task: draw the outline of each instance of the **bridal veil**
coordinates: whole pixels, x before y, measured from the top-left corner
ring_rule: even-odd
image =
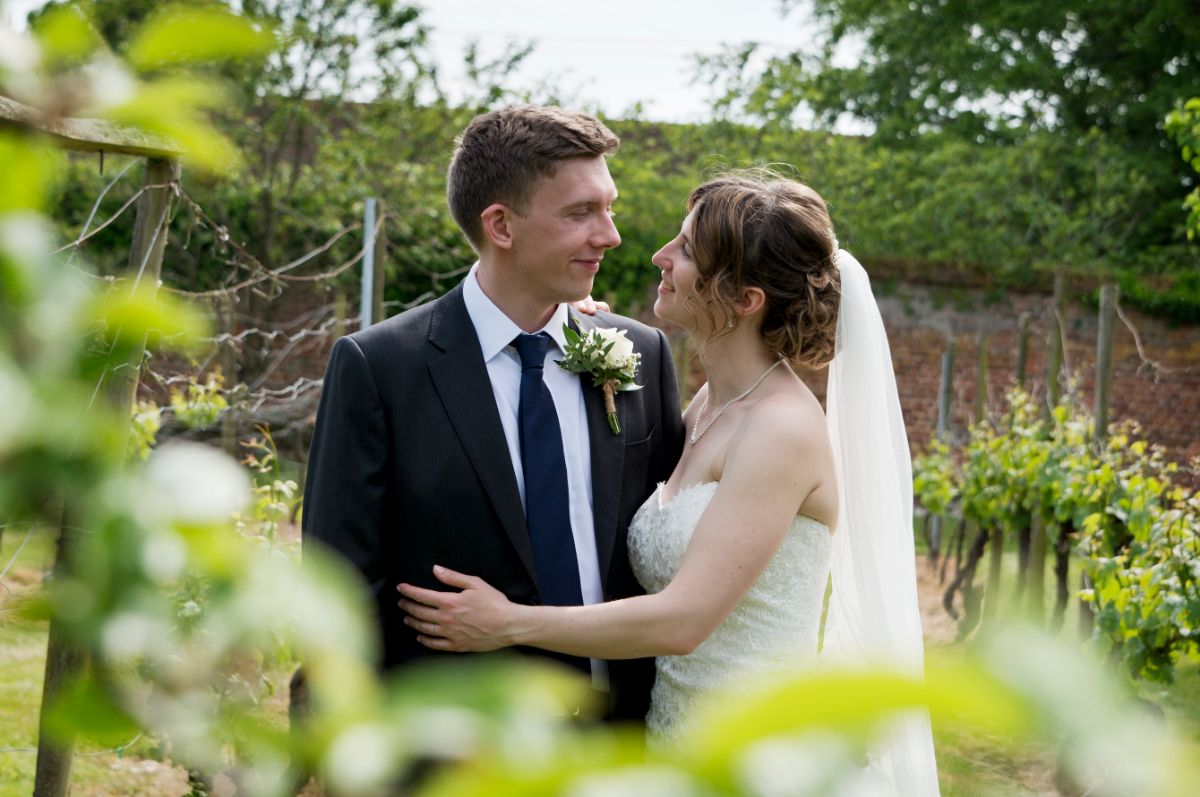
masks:
[[[834,538],[831,568],[832,588],[821,658],[869,666],[876,665],[919,676],[923,673],[923,636],[917,600],[913,525],[911,461],[886,332],[865,269],[850,253],[840,249],[837,254],[842,287],[834,357],[828,369],[827,421],[840,483],[840,521]],[[926,711],[907,713],[894,721],[871,755],[872,780],[882,779],[887,785],[885,791],[900,797],[936,797],[939,793],[931,730]]]

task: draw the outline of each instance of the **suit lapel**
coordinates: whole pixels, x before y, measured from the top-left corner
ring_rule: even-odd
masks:
[[[461,284],[439,302],[430,326],[429,341],[444,353],[430,361],[429,369],[433,383],[472,465],[508,536],[531,577],[537,583],[532,550],[514,471],[499,414],[493,399],[493,391],[477,338],[463,299]]]
[[[602,388],[593,386],[591,375],[581,373],[580,377],[586,410],[590,450],[593,519],[601,583],[606,584],[615,545],[619,515],[625,435],[624,407],[619,395],[616,402],[618,416],[621,421],[622,434],[614,435],[608,425]],[[596,326],[594,320],[571,311],[572,325],[584,333]]]

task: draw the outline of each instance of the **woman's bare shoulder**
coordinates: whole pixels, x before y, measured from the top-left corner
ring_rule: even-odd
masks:
[[[786,385],[765,395],[749,409],[744,422],[746,433],[758,431],[781,435],[787,439],[801,441],[810,439],[814,436],[823,437],[827,435],[825,413],[819,401],[807,386],[798,381],[793,385]]]
[[[818,401],[797,391],[776,391],[762,398],[748,409],[733,440],[729,456],[742,461],[747,457],[758,467],[773,469],[796,466],[815,450],[824,451],[829,445],[824,413]]]

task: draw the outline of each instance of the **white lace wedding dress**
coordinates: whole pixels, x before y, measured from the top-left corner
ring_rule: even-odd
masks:
[[[698,699],[719,686],[752,685],[782,668],[815,659],[824,590],[829,576],[833,583],[821,658],[852,667],[877,666],[919,679],[923,672],[923,638],[917,600],[912,515],[911,461],[886,332],[865,269],[848,251],[837,251],[841,290],[834,357],[829,367],[826,403],[827,422],[839,483],[839,529],[836,537],[815,520],[799,516],[766,570],[715,632],[689,655],[657,658],[657,677],[647,722],[652,742],[663,747],[680,738]],[[629,528],[629,554],[634,573],[647,591],[660,592],[677,572],[692,534],[718,486],[714,481],[682,490],[664,505],[661,486],[638,511]],[[927,712],[917,710],[896,716],[868,751],[872,793],[897,797],[939,797],[935,754]]]
[[[685,730],[694,702],[718,687],[755,686],[754,679],[787,670],[816,657],[823,598],[829,572],[832,538],[829,528],[815,520],[798,515],[776,554],[736,607],[706,640],[688,655],[658,657],[650,711],[645,722],[653,743],[667,746]],[[707,482],[682,489],[664,505],[661,485],[640,508],[631,523],[628,535],[629,555],[634,574],[649,593],[661,591],[674,577],[700,518],[717,489],[717,482]]]

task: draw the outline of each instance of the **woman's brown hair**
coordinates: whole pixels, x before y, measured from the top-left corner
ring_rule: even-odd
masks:
[[[810,187],[765,171],[732,173],[697,187],[688,198],[687,208],[693,215],[691,241],[692,254],[699,276],[694,289],[698,298],[706,299],[705,306],[718,336],[726,334],[728,321],[735,319],[734,305],[744,289],[756,286],[767,296],[760,334],[771,350],[794,365],[815,368],[826,366],[833,357],[840,295],[840,284],[831,219],[825,201]]]

